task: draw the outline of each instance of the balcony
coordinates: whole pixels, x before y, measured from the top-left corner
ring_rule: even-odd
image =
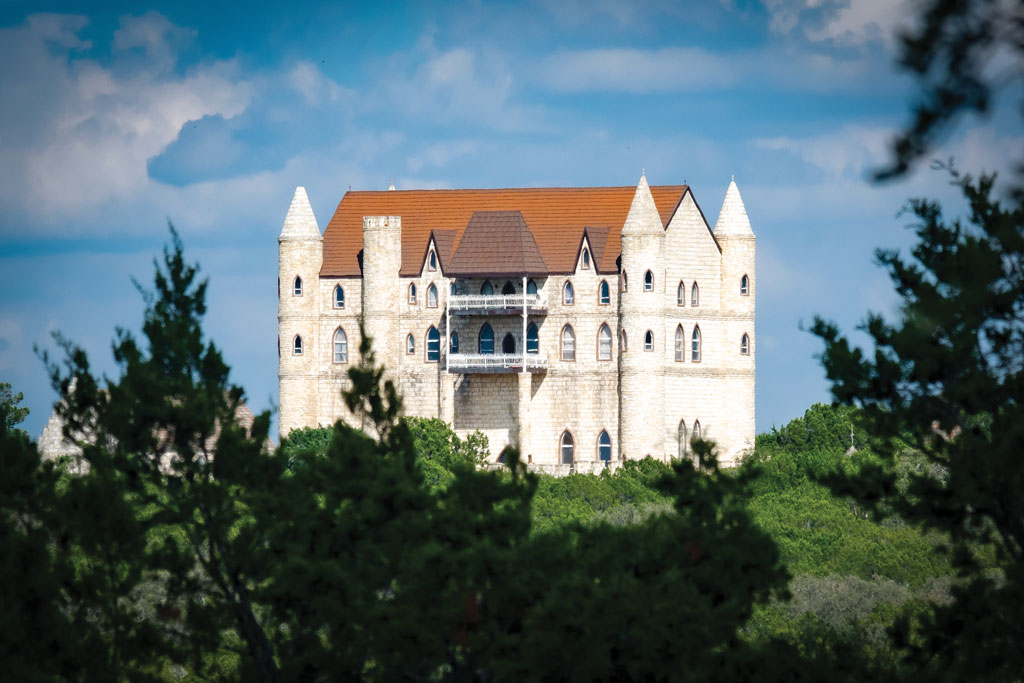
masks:
[[[524,370],[524,354],[465,354],[458,353],[448,355],[448,369],[449,373],[470,374],[518,373]],[[526,371],[533,373],[547,371],[547,360],[545,356],[531,353],[525,355]]]
[[[524,297],[523,293],[504,295],[448,295],[448,306],[451,313],[456,315],[493,314],[506,314],[510,315],[521,314],[524,304]],[[525,294],[525,303],[529,314],[546,313],[547,308],[546,298],[538,294]]]

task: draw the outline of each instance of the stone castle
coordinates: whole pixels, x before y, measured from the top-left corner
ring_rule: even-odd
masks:
[[[756,243],[737,185],[731,181],[713,232],[688,185],[650,186],[643,175],[636,187],[381,191],[346,192],[322,235],[303,187],[296,189],[279,238],[279,347],[280,431],[354,420],[341,399],[349,364],[358,361],[360,319],[374,343],[376,356],[399,387],[407,414],[441,418],[462,435],[479,429],[488,436],[493,460],[513,444],[533,468],[557,474],[613,468],[626,459],[686,457],[692,436],[714,439],[723,465],[735,464],[754,443]]]

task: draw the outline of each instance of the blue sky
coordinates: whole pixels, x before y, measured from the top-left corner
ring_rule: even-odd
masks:
[[[558,2],[268,3],[266,8],[222,3],[32,3],[0,1],[0,378],[24,393],[30,434],[39,435],[55,398],[33,346],[53,349],[50,333],[58,330],[87,349],[97,370],[113,373],[109,347],[116,326],[137,328],[143,306],[131,278],[147,283],[171,219],[211,281],[207,332],[222,348],[254,410],[269,408],[276,399],[276,238],[296,185],[305,185],[322,228],[347,189],[384,189],[392,177],[398,188],[616,185],[635,184],[643,167],[651,184],[689,183],[712,225],[734,173],[758,239],[757,430],[784,423],[828,396],[814,339],[799,327],[820,313],[850,330],[869,309],[892,312],[895,300],[887,279],[871,262],[875,246],[906,247],[911,237],[897,213],[908,196],[935,196],[955,211],[960,205],[945,176],[924,166],[906,180],[882,187],[867,183],[866,173],[887,158],[887,141],[907,119],[913,83],[893,69],[894,30],[912,21],[911,5],[897,0],[715,0],[676,3],[562,0]],[[998,106],[987,119],[965,118],[935,154],[969,171],[1004,170],[1024,141],[1016,112]]]

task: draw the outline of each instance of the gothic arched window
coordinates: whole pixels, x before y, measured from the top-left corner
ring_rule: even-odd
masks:
[[[566,281],[563,288],[563,304],[568,305],[572,305],[574,302],[574,289],[572,283],[568,281]]]
[[[744,274],[741,279],[740,288],[740,294],[745,296],[749,294],[749,280],[748,275]]]
[[[459,352],[459,338],[457,332],[452,332],[450,340],[450,353],[455,354]]]
[[[740,350],[741,355],[749,355],[749,337],[745,332],[741,337]]]
[[[691,306],[695,307],[699,307],[699,290],[698,285],[695,281],[691,289]]]
[[[624,328],[620,335],[620,347],[622,352],[625,353],[628,349],[627,334]]]
[[[340,309],[344,308],[345,304],[345,298],[344,291],[341,285],[337,285],[334,290],[334,307]]]
[[[485,280],[481,287],[480,291],[481,295],[493,295],[493,287],[489,280]]]
[[[537,325],[534,323],[530,323],[527,329],[526,336],[526,353],[533,354],[539,354],[539,338]]]
[[[415,354],[415,342],[413,334],[409,333],[407,336],[406,344],[407,348],[407,354]]]
[[[599,286],[599,304],[604,305],[610,304],[610,288],[606,280],[602,280]]]
[[[502,341],[502,354],[514,354],[516,345],[514,336],[510,333],[506,333],[506,334]]]
[[[571,465],[574,463],[574,441],[570,432],[566,429],[563,433],[560,439],[560,463]]]
[[[684,332],[682,327],[680,324],[675,331],[675,344],[674,346],[675,354],[674,358],[676,362],[683,362],[685,359],[685,347]]]
[[[611,446],[611,440],[609,435],[606,430],[602,430],[598,438],[598,450],[599,460],[605,463],[606,468],[611,460],[612,451]]]
[[[484,323],[480,330],[478,338],[478,353],[484,355],[489,355],[494,353],[494,335],[492,327],[488,323]]]
[[[694,422],[693,431],[693,439],[701,439],[701,426],[699,420]]]
[[[562,329],[561,338],[561,361],[575,361],[575,335],[571,325],[567,325]]]
[[[303,292],[302,285],[302,279],[300,276],[296,276],[293,282],[293,296],[302,296]]]
[[[303,342],[301,336],[295,335],[293,342],[293,355],[303,355]]]
[[[677,290],[677,306],[685,306],[686,291],[683,281],[680,281]]]
[[[450,295],[454,296],[456,293],[456,285],[454,281],[453,280],[450,284]]]
[[[688,453],[688,449],[687,432],[685,422],[681,420],[678,427],[678,456],[680,460],[686,457]]]
[[[699,326],[695,326],[693,332],[691,340],[691,360],[694,362],[700,362],[701,358],[701,334]]]
[[[437,267],[437,260],[435,252],[431,250],[428,255],[428,271],[436,271]]]
[[[624,269],[621,274],[621,291],[626,293],[628,284],[627,279],[627,274]]]
[[[333,361],[336,363],[348,363],[348,354],[347,337],[343,329],[338,328],[334,334],[333,343]]]
[[[644,341],[644,352],[652,352],[654,349],[654,336],[652,330],[647,330],[645,334]]]
[[[652,270],[646,270],[644,277],[644,291],[653,291],[654,285],[654,276]]]
[[[612,335],[610,329],[607,324],[602,324],[598,333],[598,360],[603,361],[610,361],[612,357]]]
[[[427,291],[427,307],[432,308],[436,308],[438,305],[438,292],[436,287],[434,284],[430,284]]]
[[[585,246],[582,252],[582,265],[583,269],[589,269],[590,265],[590,254],[588,249]]]
[[[515,294],[515,287],[511,281],[506,281],[502,289],[502,295],[511,295]]]
[[[417,300],[417,296],[416,285],[412,282],[409,286],[408,295],[408,303],[411,305],[415,305]]]
[[[527,294],[537,294],[538,290],[536,282],[532,279],[530,279],[527,284]]]
[[[440,334],[436,327],[432,325],[428,329],[426,336],[426,360],[433,362],[439,361],[440,353]]]

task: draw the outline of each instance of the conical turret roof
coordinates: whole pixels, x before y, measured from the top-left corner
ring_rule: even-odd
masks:
[[[281,239],[321,239],[321,233],[304,187],[298,186],[294,193],[292,201],[286,216],[280,236]]]
[[[754,235],[738,188],[733,177],[728,187],[722,207],[717,220],[714,232],[715,236],[730,235]]]
[[[654,232],[662,232],[664,228],[659,212],[656,206],[649,185],[643,172],[638,184],[628,213],[622,229],[622,234]]]

